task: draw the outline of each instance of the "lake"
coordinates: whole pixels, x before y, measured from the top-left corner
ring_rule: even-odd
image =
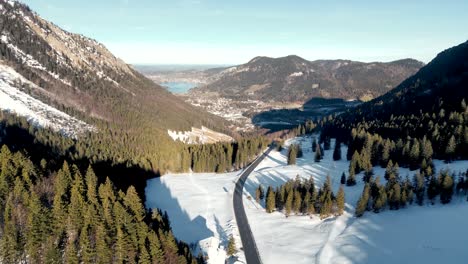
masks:
[[[192,88],[196,87],[197,85],[196,83],[182,82],[164,82],[166,83],[161,83],[161,85],[167,88],[171,93],[178,94],[182,94],[186,93]]]

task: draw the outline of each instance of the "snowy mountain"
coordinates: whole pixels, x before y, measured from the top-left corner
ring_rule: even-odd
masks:
[[[413,74],[422,67],[424,63],[411,59],[407,59],[384,63],[378,62],[368,63],[346,60],[325,60],[309,61],[294,55],[279,58],[257,57],[245,64],[223,69],[215,69],[211,70],[213,81],[192,91],[195,92],[215,92],[225,96],[256,99],[266,101],[275,101],[288,102],[295,101],[304,102],[312,97],[370,100],[388,91]]]
[[[96,130],[95,128],[85,123],[34,98],[25,92],[25,90],[36,90],[40,92],[44,92],[44,90],[26,79],[11,68],[0,64],[0,109],[8,111],[27,118],[29,122],[37,126],[50,128],[67,136],[76,137],[83,132]]]
[[[15,1],[0,0],[0,63],[2,72],[14,72],[15,77],[11,80],[11,74],[4,74],[4,90],[7,82],[10,90],[14,88],[52,107],[60,110],[91,125],[106,123],[111,123],[120,128],[137,129],[134,122],[138,120],[140,125],[145,123],[154,128],[160,130],[161,135],[167,136],[167,129],[185,130],[202,125],[221,128],[224,121],[192,107],[141,75],[123,61],[116,57],[101,44],[94,40],[81,35],[68,32],[41,17],[27,6]],[[14,108],[11,104],[7,108],[2,101],[1,109],[23,114],[23,112]],[[23,89],[13,79],[21,79],[23,84],[27,80],[31,89]],[[29,111],[36,113],[37,109],[28,106]],[[47,123],[55,123],[49,118]],[[45,121],[37,124],[45,125]],[[71,126],[68,130],[75,130]]]

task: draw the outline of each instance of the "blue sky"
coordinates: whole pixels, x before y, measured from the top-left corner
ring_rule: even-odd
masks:
[[[386,1],[288,0],[121,0],[23,0],[43,17],[70,31],[91,37],[103,43],[116,55],[129,63],[140,64],[234,64],[243,63],[258,55],[276,57],[295,54],[310,60],[321,59],[348,59],[364,61],[387,61],[409,57],[428,62],[440,51],[468,40],[468,1],[447,0],[443,1],[399,0]]]

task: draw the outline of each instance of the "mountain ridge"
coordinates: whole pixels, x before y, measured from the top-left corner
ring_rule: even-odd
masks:
[[[409,58],[387,62],[371,62],[367,63],[349,60],[319,60],[309,61],[296,55],[290,55],[276,58],[260,56],[251,59],[248,63],[226,68],[212,69],[213,75],[211,81],[207,84],[191,90],[193,94],[205,92],[215,92],[222,96],[246,98],[268,101],[305,101],[313,97],[352,99],[368,100],[376,97],[396,86],[402,81],[413,74],[422,67],[425,63]]]

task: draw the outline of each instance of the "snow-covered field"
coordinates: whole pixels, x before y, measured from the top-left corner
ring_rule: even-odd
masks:
[[[358,185],[351,187],[345,187],[346,197],[346,212],[342,216],[320,220],[317,215],[311,219],[307,216],[292,216],[287,218],[281,213],[267,214],[264,209],[253,200],[244,200],[250,224],[261,256],[264,263],[426,263],[465,263],[468,255],[464,245],[468,240],[468,230],[461,227],[468,216],[468,202],[455,198],[450,205],[421,206],[411,205],[406,208],[395,211],[387,210],[378,214],[367,212],[363,217],[358,219],[353,216],[355,206],[363,188],[362,174],[357,175]],[[320,187],[328,173],[332,179],[333,189],[336,193],[339,187],[341,174],[348,171],[349,162],[343,160],[335,162],[332,157],[334,143],[332,139],[332,149],[325,152],[325,158],[319,163],[314,162],[310,138],[299,138],[292,141],[301,143],[305,156],[299,160],[297,166],[286,166],[286,149],[282,153],[274,151],[264,160],[246,182],[245,191],[253,197],[258,184],[265,186],[278,186],[298,175],[305,178],[314,177],[316,185]],[[468,161],[462,161],[446,164],[440,161],[435,161],[436,169],[447,168],[455,172],[464,171],[468,168]],[[413,176],[414,172],[400,167],[400,176]],[[375,176],[380,175],[383,183],[384,168],[374,167]],[[346,157],[346,147],[342,146],[342,157]]]
[[[0,63],[0,110],[5,110],[27,118],[28,121],[34,125],[41,127],[47,127],[52,129],[65,135],[75,137],[83,132],[96,129],[95,128],[87,124],[36,99],[21,90],[21,86],[26,86],[35,89],[42,89],[39,87],[27,80],[13,69]]]
[[[208,263],[225,263],[228,240],[232,233],[236,241],[237,248],[240,248],[241,243],[236,223],[232,204],[233,200],[233,191],[235,186],[235,182],[240,175],[239,172],[222,174],[180,174],[168,175],[158,178],[152,179],[147,182],[146,195],[147,200],[146,205],[147,208],[158,208],[167,211],[175,236],[179,239],[191,244],[196,244],[195,254],[198,254],[200,248],[209,258]],[[237,253],[238,262],[245,263],[245,258],[242,252]]]
[[[331,175],[334,192],[339,189],[341,173],[348,171],[349,162],[343,160],[335,162],[332,158],[334,139],[331,150],[325,152],[325,158],[320,162],[315,164],[311,150],[311,137],[292,139],[285,143],[297,142],[303,145],[304,157],[299,159],[297,165],[286,166],[286,149],[282,152],[273,151],[257,168],[247,181],[244,191],[244,202],[249,220],[263,263],[449,263],[464,263],[468,256],[465,245],[468,240],[468,230],[464,227],[468,214],[468,203],[456,196],[450,205],[411,205],[406,208],[396,211],[387,210],[377,214],[369,212],[359,219],[354,217],[354,207],[363,189],[362,174],[357,175],[358,185],[351,187],[345,187],[346,197],[346,212],[341,216],[321,220],[316,216],[291,216],[287,219],[284,214],[277,212],[268,215],[262,206],[247,197],[254,197],[255,191],[259,184],[266,186],[278,186],[299,175],[304,178],[314,177],[317,188],[322,185],[327,174]],[[226,246],[228,234],[234,232],[239,248],[240,244],[232,209],[232,191],[239,172],[223,174],[194,174],[168,175],[148,181],[147,194],[147,207],[158,207],[168,212],[176,237],[190,243],[194,243],[212,236],[220,239],[221,243],[212,243],[211,247],[205,244],[204,250],[209,251],[210,263],[224,263],[224,249],[217,250],[219,244]],[[448,164],[435,160],[436,170],[447,168],[456,172],[465,171],[468,167],[468,161],[460,161]],[[373,172],[381,177],[382,183],[385,169],[376,166]],[[400,167],[400,176],[413,176],[414,172]],[[342,146],[342,157],[346,157],[346,147]],[[240,261],[245,261],[242,252],[239,252]]]

